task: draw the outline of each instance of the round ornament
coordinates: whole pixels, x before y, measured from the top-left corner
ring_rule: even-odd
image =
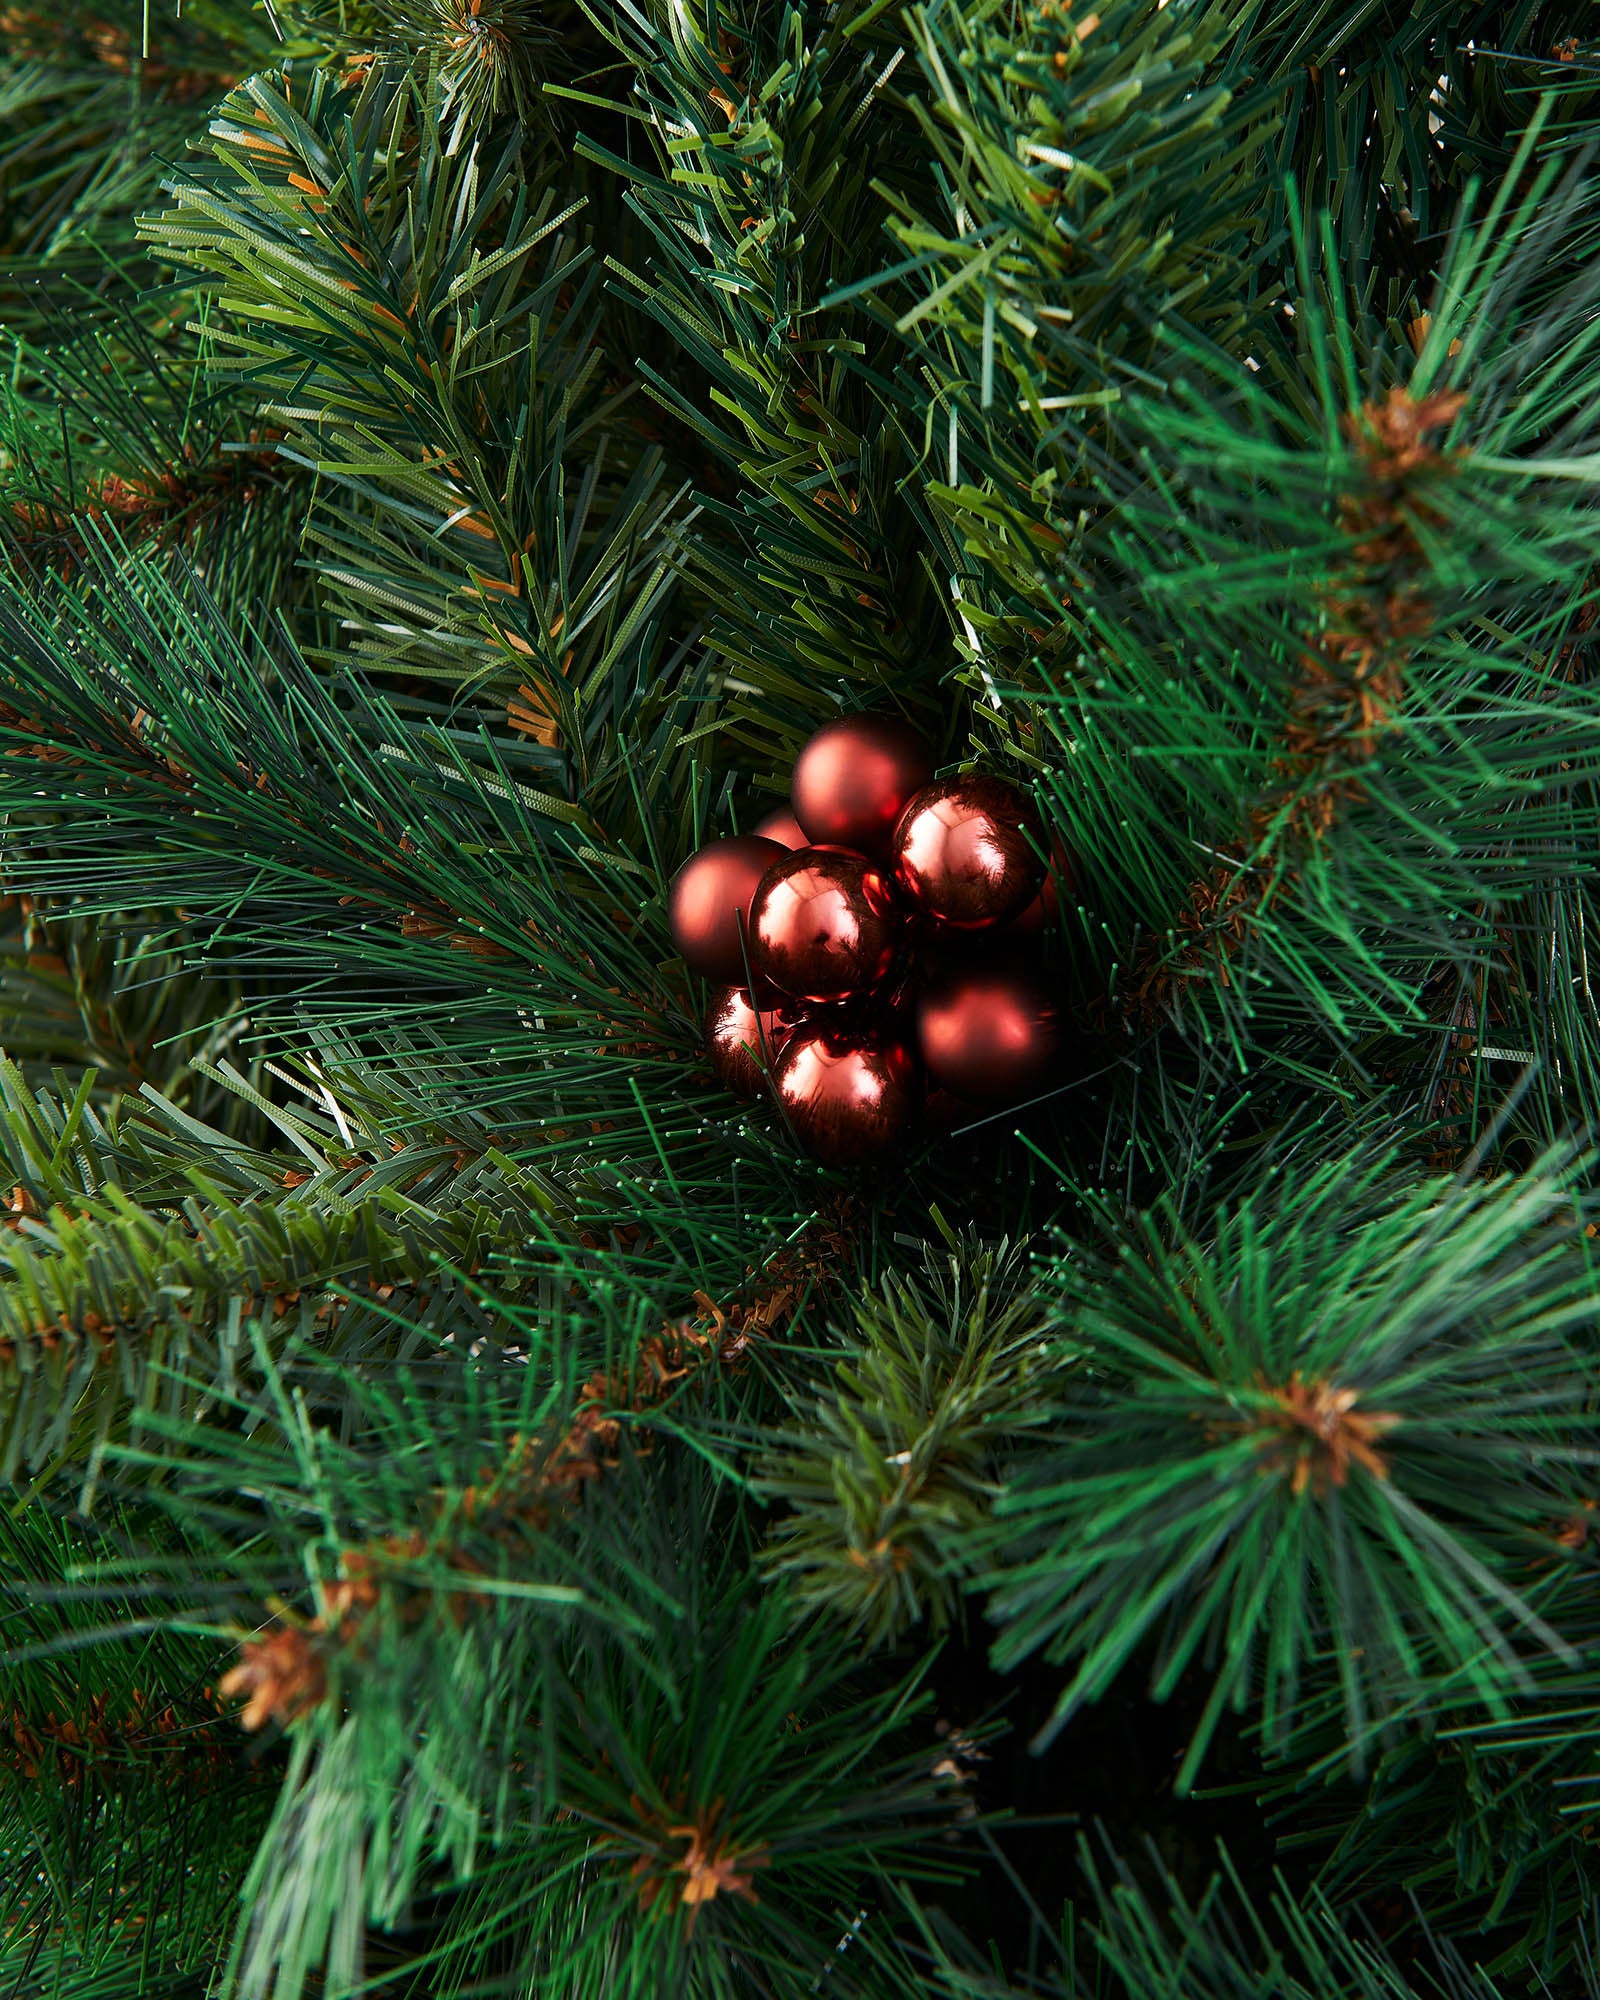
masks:
[[[893,866],[897,878],[916,908],[941,928],[976,929],[998,924],[1020,913],[1038,891],[1045,869],[1034,844],[1041,838],[1041,825],[1031,804],[1017,788],[989,776],[967,773],[927,787],[910,800],[893,834]]]
[[[693,971],[721,984],[741,984],[746,976],[740,929],[757,887],[767,870],[786,855],[779,843],[752,834],[714,839],[700,848],[679,870],[670,888],[668,913],[671,935],[680,953]]]
[[[888,880],[858,853],[820,846],[783,854],[763,877],[749,908],[748,943],[752,973],[797,1000],[822,1005],[860,995],[878,986],[893,965],[901,928]]]
[[[707,1019],[706,1048],[713,1070],[723,1084],[739,1096],[754,1099],[762,1094],[770,1070],[794,1025],[783,1008],[757,1009],[745,988],[727,987],[714,994]]]
[[[962,1125],[982,1119],[990,1108],[959,1095],[941,1084],[931,1084],[924,1101],[922,1115],[922,1130],[927,1137],[945,1137]]]
[[[842,1167],[882,1160],[904,1144],[918,1105],[917,1074],[913,1058],[904,1043],[866,1031],[837,1030],[815,1023],[797,1028],[784,1047],[773,1072],[773,1090],[799,1142],[808,1153],[826,1165]]]
[[[947,1089],[982,1104],[1022,1097],[1048,1074],[1059,1044],[1059,1015],[1039,979],[1024,964],[1001,962],[952,968],[928,986],[919,1001],[916,1042],[931,1079]]]
[[[916,1009],[924,975],[914,953],[899,954],[889,974],[870,996],[864,1006],[852,1013],[863,1020],[870,1020],[876,1032],[887,1035],[892,1039],[914,1045],[916,1030]]]
[[[791,852],[810,845],[808,837],[790,811],[779,808],[765,816],[754,829],[756,835],[776,842]]]
[[[917,732],[893,716],[865,714],[843,718],[822,728],[804,746],[794,766],[791,794],[794,817],[813,843],[848,847],[869,855],[883,856],[905,805],[931,778],[934,766],[931,748]]]
[[[1004,926],[1004,935],[1033,937],[1060,923],[1062,899],[1077,893],[1077,875],[1071,856],[1060,845],[1053,845],[1050,864],[1036,896]]]

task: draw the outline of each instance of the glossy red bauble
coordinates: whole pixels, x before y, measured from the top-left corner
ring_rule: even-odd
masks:
[[[950,968],[927,986],[917,1010],[917,1048],[932,1080],[978,1103],[1006,1102],[1024,1095],[1044,1081],[1057,1053],[1060,1037],[1058,1012],[1039,978],[1025,965],[1004,961]]]
[[[761,1095],[771,1068],[786,1041],[794,1023],[783,1008],[756,1008],[747,990],[728,986],[713,995],[707,1019],[706,1048],[713,1070],[726,1087],[742,1097],[753,1099]]]
[[[997,925],[1019,914],[1034,897],[1046,872],[1037,848],[1043,832],[1035,809],[1020,791],[998,779],[970,773],[922,789],[910,802],[895,829],[892,848],[894,874],[915,908],[937,926],[961,930]]]
[[[773,1071],[773,1091],[804,1151],[828,1166],[844,1167],[882,1160],[897,1151],[906,1139],[919,1103],[918,1080],[914,1058],[902,1042],[861,1031],[837,1030],[814,1023],[794,1030]]]
[[[1050,864],[1037,895],[1002,928],[1005,936],[1036,936],[1060,923],[1063,898],[1071,898],[1077,894],[1077,874],[1071,855],[1057,843],[1052,846]]]
[[[721,984],[741,984],[745,977],[745,960],[741,945],[741,924],[763,875],[787,853],[777,842],[750,834],[712,840],[699,849],[680,869],[670,888],[668,915],[673,941],[692,970]]]
[[[764,876],[751,903],[748,922],[748,946],[752,974],[799,1001],[824,1004],[862,995],[879,985],[894,964],[901,926],[887,879],[858,854],[835,848],[809,848],[782,855]]]
[[[768,809],[752,834],[710,842],[681,869],[669,892],[672,933],[686,961],[713,982],[703,1047],[710,1066],[729,1092],[779,1108],[796,1147],[830,1167],[871,1167],[917,1145],[963,1145],[962,1131],[1007,1130],[1007,1108],[1044,1093],[1055,1080],[1062,1026],[1042,961],[1053,953],[1043,935],[1072,908],[1080,887],[1073,858],[1053,840],[1047,854],[1042,826],[1027,791],[977,772],[934,783],[932,747],[895,716],[868,714],[831,723],[808,741],[793,770],[792,811]]]
[[[765,816],[754,829],[756,835],[776,842],[781,846],[793,852],[812,843],[791,812],[784,809],[778,809]]]
[[[930,1083],[922,1109],[922,1133],[927,1138],[945,1137],[965,1125],[983,1120],[993,1108],[961,1096],[942,1085]]]
[[[917,732],[893,716],[855,715],[825,726],[807,742],[795,764],[791,792],[794,817],[813,843],[847,847],[881,859],[886,852],[895,827],[908,800],[929,782],[934,766],[931,749]]]

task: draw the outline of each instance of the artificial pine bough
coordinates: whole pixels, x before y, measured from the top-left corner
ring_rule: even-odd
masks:
[[[20,1998],[894,2000],[1600,2000],[1600,26],[1582,0],[1032,0],[116,0],[9,9],[0,72],[0,1389],[0,1988]],[[753,1063],[751,1101],[724,1090],[703,1039],[709,991],[673,948],[668,890],[690,854],[787,806],[788,771],[820,726],[866,712],[914,729],[939,778],[980,772],[1030,799],[1052,884],[1030,965],[1049,990],[1058,1063],[1022,1103],[945,1105],[866,1171],[812,1158]],[[869,1032],[905,1035],[887,988]]]

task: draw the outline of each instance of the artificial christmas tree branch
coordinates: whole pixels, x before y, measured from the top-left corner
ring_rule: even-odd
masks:
[[[1427,521],[1426,484],[1442,470],[1455,471],[1429,435],[1453,422],[1466,398],[1457,391],[1417,401],[1393,384],[1383,405],[1366,404],[1342,426],[1365,472],[1364,490],[1340,500],[1340,525],[1350,537],[1358,571],[1329,585],[1323,629],[1302,662],[1300,682],[1289,698],[1291,721],[1271,772],[1274,791],[1253,808],[1242,863],[1218,865],[1197,886],[1179,927],[1192,937],[1174,963],[1147,948],[1129,971],[1125,1009],[1146,1021],[1172,1003],[1173,987],[1210,952],[1230,957],[1263,907],[1296,873],[1293,851],[1323,841],[1343,801],[1359,791],[1361,769],[1372,761],[1404,698],[1406,644],[1432,625],[1427,601],[1414,580],[1424,561],[1413,520]]]
[[[1259,1672],[1267,1746],[1281,1754],[1295,1725],[1304,1649],[1327,1649],[1339,1662],[1346,1751],[1358,1769],[1371,1733],[1445,1689],[1465,1691],[1503,1718],[1509,1692],[1533,1686],[1504,1626],[1575,1664],[1576,1654],[1511,1581],[1511,1550],[1549,1511],[1532,1475],[1586,1457],[1583,1422],[1564,1437],[1550,1426],[1582,1364],[1593,1267],[1581,1223],[1564,1219],[1562,1163],[1499,1186],[1421,1182],[1388,1205],[1382,1159],[1330,1164],[1301,1185],[1284,1208],[1259,1196],[1225,1219],[1203,1254],[1147,1218],[1095,1284],[1081,1264],[1062,1273],[1083,1299],[1074,1320],[1099,1366],[1063,1393],[1064,1429],[1000,1501],[984,1539],[1008,1554],[995,1583],[1003,1657],[1043,1646],[1081,1661],[1049,1724],[1054,1730],[1148,1631],[1161,1630],[1155,1686],[1169,1688],[1200,1649],[1228,1660],[1175,1782],[1188,1784],[1218,1717]],[[1421,1626],[1409,1631],[1405,1580],[1425,1567],[1432,1583]],[[1473,1466],[1470,1519],[1451,1502],[1467,1465]],[[1329,1261],[1315,1272],[1305,1259],[1313,1237]],[[1165,1457],[1167,1476],[1152,1489],[1150,1465]]]
[[[20,1994],[813,2000],[817,1994],[1339,2000],[1583,1991],[1594,1918],[1594,1137],[1599,1111],[1594,167],[1600,46],[1573,0],[1339,9],[1255,0],[278,0],[154,10],[70,0],[14,17],[0,65],[0,1151],[0,1451],[10,1480],[0,1841],[13,1859],[0,1960]],[[918,782],[970,820],[979,787],[1020,787],[1037,929],[955,936],[883,828],[897,976],[804,1031],[938,1070],[927,983],[948,978],[1058,1052],[1013,1098],[955,1103],[917,1078],[870,1171],[830,1154],[707,1023],[784,1019],[770,992],[735,1008],[679,955],[678,870],[783,804],[799,745],[836,717],[854,744],[914,723]],[[1061,1840],[1102,1817],[1118,1858]]]

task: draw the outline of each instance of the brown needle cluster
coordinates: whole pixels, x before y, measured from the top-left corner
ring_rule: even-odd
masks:
[[[636,1796],[629,1800],[651,1843],[631,1864],[630,1875],[637,1885],[641,1906],[648,1908],[660,1898],[667,1898],[688,1909],[691,1931],[700,1907],[722,1894],[740,1896],[751,1902],[760,1901],[753,1884],[753,1873],[767,1863],[766,1850],[758,1845],[740,1849],[730,1833],[718,1832],[723,1803],[720,1799],[698,1809],[687,1823],[659,1824],[659,1815],[651,1813]],[[672,1852],[678,1842],[684,1843],[681,1852]]]
[[[1286,1384],[1274,1387],[1258,1376],[1258,1385],[1268,1393],[1268,1405],[1254,1417],[1223,1428],[1255,1433],[1263,1453],[1262,1471],[1286,1476],[1292,1493],[1299,1496],[1309,1484],[1318,1498],[1325,1497],[1329,1486],[1345,1487],[1354,1464],[1379,1480],[1388,1478],[1389,1465],[1377,1448],[1377,1441],[1404,1421],[1397,1413],[1357,1411],[1358,1391],[1322,1380],[1306,1383],[1296,1370]]]
[[[19,499],[11,504],[8,520],[0,520],[0,536],[25,559],[51,566],[69,579],[85,560],[87,549],[82,530],[85,523],[107,524],[129,542],[153,539],[164,544],[190,542],[222,507],[234,504],[248,508],[285,476],[283,464],[272,447],[283,432],[266,427],[252,433],[253,450],[198,456],[191,446],[182,460],[133,477],[108,472],[68,508],[42,499]]]
[[[89,1696],[75,1714],[57,1715],[54,1709],[31,1715],[15,1704],[0,1722],[0,1768],[31,1781],[53,1760],[58,1775],[69,1786],[78,1786],[94,1772],[138,1766],[157,1771],[170,1780],[192,1788],[237,1765],[219,1733],[220,1703],[208,1686],[196,1698],[179,1703],[163,1700],[159,1706],[137,1687],[115,1704],[105,1691]]]
[[[306,1626],[281,1626],[243,1644],[240,1662],[221,1678],[217,1691],[227,1700],[243,1694],[248,1699],[238,1718],[246,1730],[256,1730],[271,1719],[286,1724],[320,1705],[327,1692],[326,1670],[319,1640],[325,1624],[319,1619]]]

